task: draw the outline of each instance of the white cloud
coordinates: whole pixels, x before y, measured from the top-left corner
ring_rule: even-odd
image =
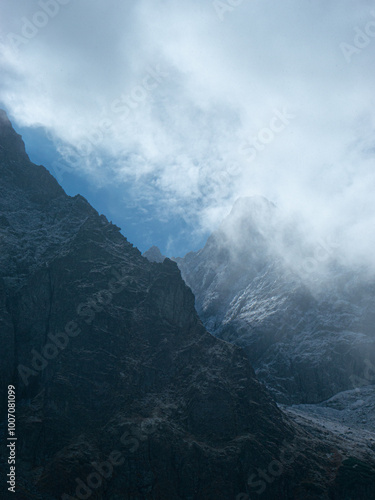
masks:
[[[38,124],[49,130],[61,151],[88,152],[77,164],[83,175],[91,175],[96,183],[131,182],[133,195],[157,204],[164,210],[182,214],[205,229],[213,227],[238,196],[261,194],[313,221],[314,226],[327,233],[337,229],[346,234],[348,254],[359,259],[372,255],[374,210],[374,99],[373,95],[375,36],[369,36],[364,46],[347,61],[339,44],[354,44],[356,35],[375,19],[371,1],[275,0],[246,0],[224,14],[221,23],[211,1],[178,2],[167,0],[114,1],[82,0],[61,5],[57,14],[15,53],[9,48],[9,32],[21,34],[24,16],[32,20],[41,4],[24,1],[1,3],[1,32],[3,43],[1,58],[2,80],[0,86],[2,101],[18,123],[31,126]],[[275,111],[285,107],[296,117],[259,152],[253,162],[239,150],[244,142],[253,140],[264,127],[268,127]],[[145,86],[150,71],[160,72],[159,78]]]

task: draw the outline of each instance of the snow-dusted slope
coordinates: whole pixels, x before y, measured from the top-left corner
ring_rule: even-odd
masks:
[[[192,289],[196,297],[196,306],[202,320],[208,330],[215,335],[244,347],[260,379],[264,381],[280,402],[312,403],[324,401],[338,392],[373,383],[375,379],[375,371],[368,367],[375,367],[374,321],[375,317],[375,284],[363,278],[363,274],[343,267],[335,259],[335,251],[305,239],[297,226],[282,219],[274,205],[262,197],[240,199],[218,230],[213,233],[202,250],[188,254],[182,259],[176,259],[186,282]]]
[[[313,418],[317,419],[329,429],[334,431],[338,430],[338,426],[346,426],[345,434],[353,437],[358,430],[362,431],[365,429],[372,432],[371,439],[373,448],[375,452],[375,386],[371,385],[346,391],[339,393],[328,400],[319,404],[309,404],[293,405],[287,408],[282,406],[283,409],[293,414],[303,415],[308,418]]]

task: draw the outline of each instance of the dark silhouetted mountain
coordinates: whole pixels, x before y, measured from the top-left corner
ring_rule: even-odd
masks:
[[[256,491],[268,499],[375,499],[374,445],[338,436],[297,416],[283,414],[258,380],[242,350],[234,345],[217,339],[206,331],[195,311],[193,294],[183,281],[176,264],[167,258],[163,263],[151,263],[121,235],[119,229],[97,213],[82,196],[68,197],[44,167],[32,164],[26,156],[22,142],[3,113],[0,124],[0,200],[1,224],[0,297],[2,348],[1,373],[1,455],[2,489],[6,490],[7,456],[6,392],[9,384],[16,387],[16,433],[17,439],[16,498],[45,500],[74,498],[119,500],[220,500],[253,498]]]

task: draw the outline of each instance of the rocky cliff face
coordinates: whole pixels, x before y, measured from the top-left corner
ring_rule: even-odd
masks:
[[[193,294],[183,281],[176,264],[167,258],[162,264],[150,262],[120,234],[119,229],[97,213],[81,196],[68,197],[44,167],[31,164],[21,141],[3,112],[0,116],[0,218],[1,249],[0,272],[0,316],[3,354],[0,366],[2,416],[5,415],[7,384],[16,386],[17,439],[16,499],[96,498],[101,499],[209,500],[248,499],[257,493],[270,500],[297,498],[364,499],[375,498],[375,451],[365,443],[355,445],[316,428],[297,424],[280,410],[256,377],[241,349],[214,337],[206,331],[195,311]],[[6,416],[1,425],[1,478],[8,472],[6,442]],[[7,490],[3,479],[0,489]]]
[[[298,227],[281,220],[275,206],[263,198],[240,199],[220,228],[210,237],[202,250],[188,254],[182,259],[176,259],[186,282],[195,294],[197,310],[206,328],[215,335],[244,347],[260,379],[265,382],[278,400],[285,403],[312,403],[324,401],[339,392],[371,384],[375,381],[375,341],[374,328],[375,308],[374,303],[375,285],[354,271],[340,266],[335,259],[335,249],[330,248],[328,242],[309,244],[298,232]]]

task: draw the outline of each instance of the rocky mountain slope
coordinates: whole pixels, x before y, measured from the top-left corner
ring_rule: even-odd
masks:
[[[162,264],[150,262],[120,234],[119,229],[97,213],[82,196],[68,197],[45,168],[30,163],[21,139],[14,130],[3,111],[0,116],[0,315],[3,355],[0,362],[1,416],[0,492],[3,498],[52,500],[77,498],[140,500],[245,500],[256,496],[269,499],[375,499],[375,450],[372,443],[351,443],[314,425],[298,423],[279,409],[264,387],[257,379],[242,349],[209,335],[196,314],[193,295],[182,279],[176,264],[167,258]],[[16,387],[16,434],[17,438],[16,495],[8,493],[4,478],[9,471],[7,443],[6,395],[8,383]]]
[[[307,242],[299,231],[298,226],[281,219],[275,206],[262,197],[239,199],[231,213],[200,251],[187,254],[183,259],[176,259],[185,281],[195,294],[197,310],[206,328],[216,336],[244,347],[257,375],[268,387],[279,401],[285,403],[312,403],[324,401],[339,392],[375,383],[375,334],[374,330],[375,310],[375,283],[365,278],[363,274],[344,267],[335,260],[335,250],[329,242]]]

